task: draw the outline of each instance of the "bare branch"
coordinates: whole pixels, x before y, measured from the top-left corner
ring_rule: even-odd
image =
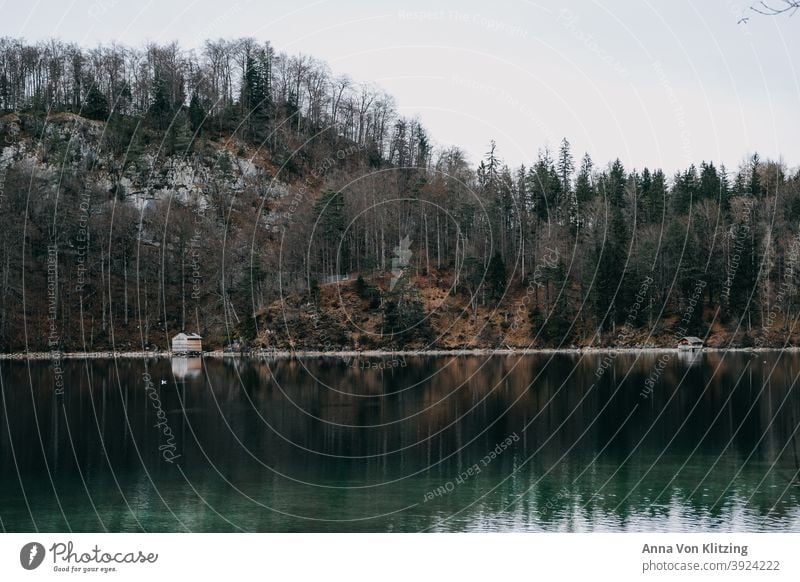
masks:
[[[776,16],[788,13],[791,17],[800,7],[800,0],[781,0],[781,2],[778,6],[763,0],[750,6],[750,10],[758,14],[768,16]],[[746,22],[748,18],[742,18],[739,22]]]

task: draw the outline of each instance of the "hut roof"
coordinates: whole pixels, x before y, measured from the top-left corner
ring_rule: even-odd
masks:
[[[693,336],[684,336],[681,341],[691,343],[698,343],[702,344],[703,340],[700,338]]]
[[[198,334],[194,333],[189,333],[181,332],[172,337],[174,338],[172,339],[203,339],[201,338],[203,337]]]

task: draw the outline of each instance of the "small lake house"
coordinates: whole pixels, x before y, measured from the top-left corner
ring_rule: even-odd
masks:
[[[703,349],[704,344],[703,340],[697,337],[691,336],[687,336],[678,341],[678,346],[679,350],[686,351],[695,351]]]
[[[193,353],[202,353],[202,338],[199,334],[181,332],[172,338],[172,352],[184,354]]]

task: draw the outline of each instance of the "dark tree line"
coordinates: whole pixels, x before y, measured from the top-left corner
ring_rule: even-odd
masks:
[[[31,44],[19,39],[0,38],[0,111],[72,112],[88,118],[112,122],[119,117],[143,118],[152,127],[175,134],[240,135],[254,141],[267,141],[272,149],[292,146],[290,136],[303,137],[326,131],[329,140],[344,139],[368,149],[376,160],[387,158],[400,165],[416,165],[427,155],[425,133],[417,122],[398,119],[392,99],[377,88],[354,82],[346,77],[333,77],[325,64],[304,55],[292,56],[274,52],[270,44],[249,39],[207,41],[200,52],[181,50],[176,43],[139,49],[113,44],[90,49],[55,40]]]
[[[442,280],[449,274],[455,281],[455,293],[465,296],[474,315],[482,308],[509,309],[523,288],[533,296],[530,305],[531,330],[547,342],[572,342],[594,336],[605,343],[626,323],[660,332],[689,314],[685,331],[705,336],[714,323],[735,341],[746,343],[770,331],[786,332],[800,313],[796,293],[800,204],[800,175],[787,176],[784,165],[761,160],[756,153],[734,173],[712,162],[702,162],[668,176],[658,168],[627,170],[618,159],[599,169],[587,154],[577,163],[566,139],[555,155],[543,150],[530,166],[512,169],[501,162],[495,143],[474,171],[456,149],[437,153],[431,166],[408,175],[401,171],[372,175],[342,189],[332,188],[320,200],[313,216],[324,228],[311,235],[310,271],[322,279],[348,274],[376,275],[387,271],[394,242],[408,235],[414,241],[413,270],[423,278]],[[651,278],[645,305],[628,321],[638,290]]]

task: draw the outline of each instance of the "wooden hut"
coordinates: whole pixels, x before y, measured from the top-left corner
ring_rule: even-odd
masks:
[[[172,352],[175,353],[187,354],[192,353],[202,353],[202,338],[199,334],[181,332],[172,338]]]
[[[704,346],[703,340],[697,337],[691,336],[687,336],[678,341],[678,346],[679,350],[686,351],[694,351],[701,350]]]

